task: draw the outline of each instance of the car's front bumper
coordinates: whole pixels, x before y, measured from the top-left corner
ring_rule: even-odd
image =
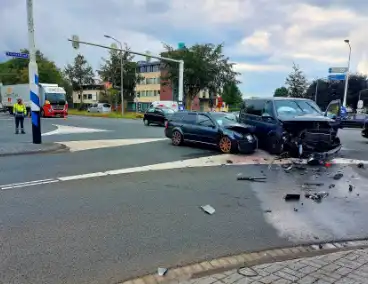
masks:
[[[237,140],[238,146],[238,151],[241,153],[245,154],[249,154],[255,152],[258,148],[258,140],[254,135],[252,141],[246,140]]]

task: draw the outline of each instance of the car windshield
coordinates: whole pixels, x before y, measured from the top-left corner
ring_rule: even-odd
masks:
[[[231,113],[212,113],[212,116],[216,121],[219,125],[230,125],[238,122],[235,115]]]
[[[287,115],[294,116],[309,114],[320,114],[322,113],[320,109],[313,101],[301,100],[277,100],[276,99],[275,104],[276,111],[278,115],[287,116]]]
[[[64,101],[66,100],[65,94],[61,93],[46,93],[45,95],[45,99],[51,102]]]
[[[175,111],[171,109],[167,108],[162,108],[162,111],[166,114],[171,114],[175,113]]]

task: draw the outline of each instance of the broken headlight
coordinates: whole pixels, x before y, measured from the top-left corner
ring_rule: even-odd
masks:
[[[248,141],[249,142],[253,142],[254,140],[254,139],[253,135],[249,134],[246,134],[245,137]]]

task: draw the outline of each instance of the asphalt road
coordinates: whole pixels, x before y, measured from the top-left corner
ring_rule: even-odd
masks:
[[[362,237],[367,237],[368,225],[365,221],[368,210],[366,206],[368,196],[367,183],[368,171],[354,166],[334,166],[324,171],[309,169],[305,172],[297,170],[287,173],[276,164],[269,170],[267,165],[247,165],[180,169],[128,174],[9,189],[0,192],[0,283],[114,283],[133,276],[155,271],[159,266],[170,267],[225,255],[299,243]],[[173,147],[167,140],[142,144],[69,153],[48,154],[0,158],[0,184],[22,182],[68,175],[80,174],[190,159],[219,154],[215,151],[188,147]],[[76,117],[70,117],[65,121],[61,119],[43,119],[43,132],[53,131],[59,125],[108,130],[104,132],[67,134],[45,136],[43,141],[56,141],[137,138],[163,138],[163,129],[159,127],[146,127],[139,121]],[[342,156],[353,159],[368,159],[365,149],[366,142],[359,136],[359,130],[342,130],[341,135],[344,145]],[[327,191],[331,194],[320,203],[305,199],[298,203],[286,203],[283,198],[286,193],[304,193],[301,187],[308,180],[321,182],[325,185],[313,189]],[[13,135],[12,121],[0,116],[0,129],[8,141],[25,140],[30,139],[30,134],[19,136]],[[238,173],[254,176],[266,175],[267,183],[253,183],[235,180]],[[214,215],[204,214],[198,206],[211,204],[217,211]],[[345,173],[341,180],[335,181],[331,176],[340,171]],[[354,188],[352,192],[347,191],[350,183]]]

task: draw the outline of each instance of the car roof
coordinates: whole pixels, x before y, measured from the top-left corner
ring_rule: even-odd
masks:
[[[243,101],[259,100],[274,100],[272,101],[281,100],[301,100],[299,101],[306,100],[311,100],[307,98],[303,98],[287,97],[266,97],[264,98],[256,98],[246,99]]]

